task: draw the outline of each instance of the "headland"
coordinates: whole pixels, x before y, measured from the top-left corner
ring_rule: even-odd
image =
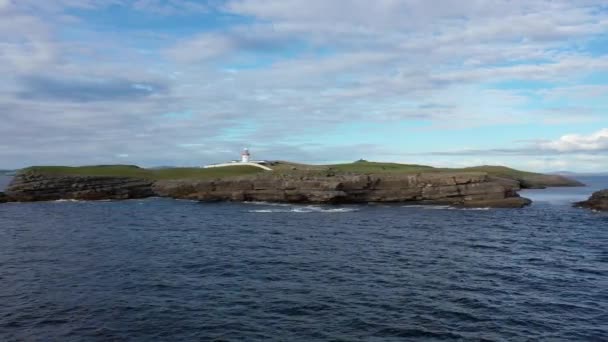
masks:
[[[582,186],[579,182],[565,177],[526,172],[498,166],[485,166],[457,169],[441,168],[419,165],[360,161],[346,164],[324,165],[311,165],[277,161],[266,164],[272,171],[248,165],[232,165],[214,168],[182,168],[146,169],[131,165],[110,165],[75,167],[48,166],[27,168],[19,171],[4,194],[0,196],[0,202],[14,201],[21,202],[58,200],[63,199],[90,200],[144,198],[156,196],[204,201],[257,201],[303,203],[326,203],[331,204],[381,202],[421,204],[444,204],[467,207],[521,207],[530,204],[530,200],[520,197],[517,192],[523,188],[539,188],[551,186]]]
[[[599,211],[608,211],[608,189],[603,190],[593,193],[592,196],[588,200],[576,203],[575,204],[576,207],[585,208],[594,210]]]

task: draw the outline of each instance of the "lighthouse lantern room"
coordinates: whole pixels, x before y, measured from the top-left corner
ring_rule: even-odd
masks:
[[[249,163],[250,161],[250,153],[248,149],[249,148],[244,148],[242,152],[241,153],[241,162],[244,163]]]

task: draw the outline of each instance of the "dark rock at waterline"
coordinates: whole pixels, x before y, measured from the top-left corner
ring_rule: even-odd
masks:
[[[523,175],[516,178],[520,183],[522,188],[527,189],[543,189],[549,187],[575,187],[584,186],[585,184],[573,179],[559,175],[533,174]]]
[[[479,172],[456,172],[454,173],[426,173],[406,175],[391,174],[373,175],[300,176],[267,174],[218,180],[168,180],[155,182],[153,189],[160,196],[205,201],[254,201],[304,203],[348,203],[395,202],[432,203],[468,206],[497,207],[523,207],[531,202],[518,196],[519,183],[512,180],[495,178]]]
[[[156,181],[124,177],[59,175],[44,174],[33,172],[26,172],[17,175],[10,184],[5,195],[11,201],[27,202],[66,199],[89,200],[142,198],[155,196],[206,201],[257,201],[299,203],[357,203],[380,202],[433,203],[470,207],[496,207],[505,208],[522,207],[529,204],[529,200],[519,197],[517,191],[521,189],[518,181],[490,176],[483,172],[347,175],[297,175],[266,173],[256,175],[218,179],[198,180],[193,179]]]
[[[6,193],[0,192],[0,203],[5,203],[9,201],[9,197],[5,194]]]
[[[576,207],[586,208],[594,210],[603,211],[608,211],[608,189],[596,192],[586,201],[575,203]]]
[[[23,202],[57,200],[64,199],[87,200],[121,199],[142,198],[154,196],[151,188],[153,181],[122,177],[108,177],[40,174],[31,172],[17,174],[8,187],[5,194],[13,201]]]

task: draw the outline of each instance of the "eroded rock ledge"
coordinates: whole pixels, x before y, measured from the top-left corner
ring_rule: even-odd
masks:
[[[145,198],[155,196],[152,187],[153,181],[122,177],[72,176],[50,175],[27,172],[16,175],[9,185],[5,193],[9,201],[27,202],[36,201],[44,201],[66,199],[89,200],[120,199]]]
[[[559,175],[531,174],[529,175],[524,175],[517,178],[520,183],[521,187],[525,189],[544,189],[548,187],[576,187],[585,186],[584,183]]]
[[[594,210],[603,211],[608,211],[608,189],[596,192],[586,201],[575,203],[576,207],[586,208]]]
[[[157,181],[152,188],[159,196],[206,201],[257,201],[303,203],[356,203],[379,202],[409,202],[447,204],[477,207],[523,207],[531,202],[518,196],[519,184],[511,180],[491,178],[487,174],[481,173],[423,174],[412,175],[365,175],[311,176],[297,177],[286,175],[281,176],[269,174],[253,177],[245,177],[223,180],[198,181],[186,180]]]
[[[211,180],[176,180],[156,181],[119,177],[68,176],[48,175],[29,172],[17,175],[7,189],[5,199],[11,201],[41,201],[65,199],[91,200],[143,198],[155,196],[206,201],[257,201],[303,203],[336,203],[399,202],[442,204],[471,207],[521,207],[530,204],[530,200],[520,197],[517,193],[521,186],[517,181],[489,176],[483,172],[427,173],[401,175],[395,174],[369,175],[301,176],[266,173],[257,175]]]

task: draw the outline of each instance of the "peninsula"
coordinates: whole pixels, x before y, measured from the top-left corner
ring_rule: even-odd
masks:
[[[468,207],[521,207],[530,204],[530,200],[520,197],[517,192],[523,188],[540,188],[550,186],[579,186],[583,184],[561,176],[525,172],[498,166],[485,166],[455,169],[406,164],[369,162],[361,160],[353,163],[329,165],[308,165],[282,161],[266,162],[271,171],[248,165],[232,165],[214,168],[182,168],[146,169],[131,165],[112,165],[73,167],[31,167],[19,171],[4,194],[0,196],[0,201],[41,201],[65,199],[93,200],[143,198],[155,196],[205,201],[258,201],[304,203],[348,203],[393,202],[417,204],[444,204]]]
[[[575,207],[585,208],[600,211],[608,211],[608,189],[593,193],[591,197],[587,200],[582,202],[575,203]]]

